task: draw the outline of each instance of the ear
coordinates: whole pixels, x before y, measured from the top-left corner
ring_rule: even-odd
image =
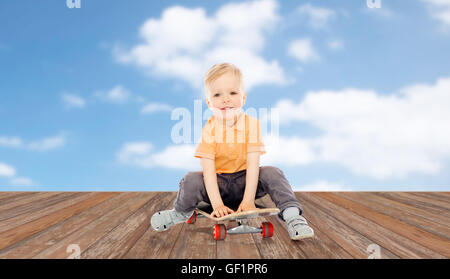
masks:
[[[209,108],[210,106],[211,108],[211,105],[208,97],[205,97],[205,100]]]

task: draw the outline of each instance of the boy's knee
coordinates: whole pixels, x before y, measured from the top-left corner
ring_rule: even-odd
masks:
[[[263,166],[261,167],[260,168],[260,172],[259,174],[260,178],[267,180],[271,179],[275,179],[280,176],[284,176],[283,172],[279,168],[272,166]]]
[[[181,182],[180,183],[180,187],[191,190],[201,189],[201,188],[203,185],[203,177],[202,172],[188,172],[183,178]]]

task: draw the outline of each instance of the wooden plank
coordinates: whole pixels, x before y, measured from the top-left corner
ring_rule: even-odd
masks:
[[[439,199],[435,199],[431,197],[415,193],[407,192],[400,192],[399,194],[407,197],[413,200],[419,201],[438,208],[442,210],[445,213],[447,213],[447,216],[450,216],[450,203],[445,201],[440,201]]]
[[[278,222],[277,223],[278,216],[267,216],[269,217],[262,218],[258,218],[259,223],[266,221],[271,222],[274,227],[274,233],[273,237],[264,239],[259,235],[254,234],[252,235],[259,252],[262,258],[266,259],[279,258],[306,258],[307,256],[299,249],[295,246],[286,231],[284,227]],[[266,207],[275,207],[275,205],[272,201],[268,195],[257,200],[256,203]]]
[[[53,225],[58,223],[102,202],[118,194],[116,193],[110,193],[106,192],[104,193],[95,193],[87,199],[63,208],[50,214],[22,225],[0,233],[0,250],[5,248],[13,244],[42,231]]]
[[[424,208],[419,203],[419,205],[414,201],[398,195],[394,192],[374,192],[371,194],[396,204],[402,205],[406,207],[410,210],[414,212],[422,217],[443,225],[450,223],[450,218],[442,215],[435,211]]]
[[[356,230],[376,244],[382,247],[381,253],[388,258],[391,258],[393,254],[402,258],[442,258],[443,256],[426,247],[414,242],[409,239],[390,230],[378,224],[359,214],[334,204],[328,200],[316,195],[310,199],[323,208],[324,211],[328,213],[334,213],[336,218],[342,222],[347,224],[351,227]],[[337,193],[333,193],[334,196]]]
[[[162,232],[167,235],[163,236],[161,235],[162,233],[158,233],[158,238],[154,238],[153,237],[152,242],[156,242],[160,238],[164,237],[164,239],[162,245],[162,246],[157,247],[159,248],[155,254],[155,258],[160,259],[169,259],[171,254],[174,254],[173,249],[174,248],[178,238],[181,237],[185,237],[181,235],[182,231],[183,231],[184,225],[180,224],[173,227],[169,230],[165,232]],[[168,209],[172,209],[173,207],[173,201],[171,205],[172,206],[165,208]],[[176,193],[174,199],[174,201],[176,197]]]
[[[430,198],[430,199],[437,200],[444,202],[447,204],[450,204],[450,197],[443,192],[412,192],[412,194]]]
[[[318,196],[327,200],[334,204],[354,212],[359,215],[380,225],[421,245],[429,248],[437,253],[446,257],[450,257],[450,243],[448,240],[424,230],[406,223],[384,214],[380,213],[369,208],[344,198],[336,196],[334,194],[322,192],[323,193],[317,193]]]
[[[320,245],[320,249],[314,250],[310,250],[313,252],[307,254],[307,258],[311,258],[312,259],[317,258],[328,259],[350,259],[354,258],[354,257],[334,241],[326,234],[308,220],[308,224],[314,231],[314,238]],[[304,241],[313,241],[313,239],[301,240]],[[304,247],[303,250],[307,250]],[[324,253],[320,250],[325,251]],[[298,242],[301,243],[303,242]]]
[[[146,197],[148,201],[134,212],[121,223],[90,246],[81,254],[81,258],[91,259],[102,258],[120,258],[128,252],[129,250],[150,226],[150,217],[148,213],[149,210],[156,201],[158,201],[156,192],[138,192],[140,196]]]
[[[78,230],[84,227],[120,205],[125,200],[131,197],[134,194],[130,192],[124,192],[95,206],[90,208],[47,229],[9,247],[0,251],[0,258],[31,258],[48,247],[53,245]]]
[[[88,198],[93,195],[93,193],[77,192],[65,192],[59,203],[54,204],[50,206],[39,209],[41,210],[32,211],[27,214],[17,216],[0,221],[0,233],[6,231],[33,221],[42,217],[48,215],[57,211],[72,204],[83,200]]]
[[[445,217],[446,220],[450,217],[448,212],[442,212],[444,211],[440,208],[436,208],[435,206],[428,204],[430,203],[419,202],[415,200],[413,200],[405,196],[400,192],[374,192],[374,194],[393,200],[410,205],[419,209],[425,210],[438,217],[441,216],[441,217]]]
[[[293,246],[293,248],[300,251],[304,254],[306,258],[351,258],[352,256],[347,252],[339,246],[329,239],[329,238],[310,222],[307,215],[302,214],[305,218],[310,226],[315,230],[315,237],[296,241],[291,240],[288,233],[286,223],[277,217],[273,220],[279,225],[278,233],[284,236],[284,240],[288,243]],[[303,210],[308,210],[307,208],[303,207]]]
[[[352,258],[352,256],[339,246],[321,231],[304,216],[307,220],[309,225],[313,228],[315,234],[314,238],[307,239],[296,241],[290,239],[285,222],[276,216],[272,216],[267,218],[274,226],[274,236],[270,239],[263,239],[258,236],[254,236],[255,242],[257,245],[263,258]],[[262,202],[264,206],[270,207],[275,206],[268,195],[257,202]]]
[[[133,259],[150,259],[157,258],[159,255],[164,254],[163,258],[167,258],[180,231],[182,226],[176,225],[164,232],[158,232],[153,230],[150,225],[142,236],[122,258]],[[176,196],[176,192],[157,192],[157,196],[155,197],[151,207],[148,209],[149,219],[158,211],[169,209],[173,208],[173,202]]]
[[[38,200],[36,195],[28,198],[22,199],[12,207],[5,209],[0,208],[0,221],[1,221],[20,215],[30,212],[34,212],[39,210],[43,208],[46,208],[53,205],[65,200],[69,197],[74,195],[77,193],[63,192],[42,192]]]
[[[79,244],[82,251],[82,257],[95,258],[282,258],[368,258],[367,245],[374,243],[380,245],[382,256],[388,258],[449,258],[442,251],[448,249],[449,229],[446,214],[436,214],[446,210],[448,193],[401,193],[400,197],[391,192],[385,193],[295,193],[305,209],[304,215],[310,225],[315,231],[315,238],[301,241],[291,241],[286,230],[285,223],[276,216],[254,219],[250,222],[256,226],[265,219],[274,223],[275,233],[272,238],[262,239],[259,234],[229,235],[225,241],[214,241],[212,237],[212,227],[214,223],[206,219],[198,219],[195,225],[180,224],[163,233],[154,232],[150,227],[149,221],[153,213],[159,210],[173,207],[174,192],[154,192],[153,199],[142,197],[147,193],[117,193],[99,202],[97,193],[60,193],[44,194],[40,192],[26,193],[0,193],[0,207],[9,204],[0,214],[4,219],[0,224],[0,230],[9,225],[8,230],[0,232],[0,258],[65,258],[69,255],[66,250],[69,244]],[[440,238],[441,251],[436,251],[437,243],[429,247],[430,241],[434,243],[435,239],[430,239],[429,234]],[[272,203],[262,203],[266,206],[272,207]],[[231,227],[234,222],[229,222],[227,227]],[[75,206],[83,202],[84,206]],[[58,197],[63,199],[56,203]],[[438,203],[432,204],[435,199]]]
[[[439,223],[439,221],[431,217],[434,215],[427,214],[421,210],[405,204],[399,203],[395,201],[387,199],[369,192],[339,192],[335,195],[341,196],[350,200],[366,206],[372,209],[390,216],[414,226],[416,226],[450,240],[450,218],[446,224]],[[424,213],[426,214],[428,218],[423,217]]]
[[[194,259],[198,258],[203,259],[213,259],[217,257],[216,250],[216,242],[212,236],[212,221],[206,218],[198,218],[194,224],[178,224],[181,228],[179,235],[176,239],[168,257],[171,259]]]
[[[27,192],[22,192],[6,191],[0,191],[0,201],[1,201],[6,198],[7,199],[9,197],[22,194]]]
[[[441,225],[445,225],[450,223],[450,218],[444,216],[440,214],[437,214],[421,208],[414,206],[414,201],[401,198],[398,200],[395,195],[395,193],[379,192],[371,192],[370,195],[375,199],[380,200],[386,203],[388,203],[399,208],[404,208],[413,214]],[[390,197],[385,195],[390,195]]]
[[[60,241],[42,251],[32,258],[67,258],[68,255],[66,251],[67,247],[72,244],[78,245],[82,254],[91,245],[121,223],[149,200],[148,196],[139,195],[137,192],[133,192],[130,196],[123,200],[121,204],[104,215],[90,223],[86,226],[79,229]]]
[[[41,192],[0,192],[0,205],[3,205],[8,203],[13,202],[18,199],[31,195],[35,195]]]
[[[276,219],[274,219],[279,217],[273,216],[269,216],[264,219],[262,218],[257,218],[256,222],[252,222],[255,227],[259,227],[258,225],[262,222],[272,222],[274,229],[274,235],[270,238],[262,238],[261,234],[252,234],[252,236],[258,251],[261,258],[266,259],[287,258],[306,258],[306,255],[304,254],[291,243],[289,238],[285,237],[284,228],[280,226]]]
[[[359,227],[355,228],[349,225],[353,224],[355,215],[351,212],[333,204],[321,199],[319,200],[316,192],[312,193],[306,192],[296,192],[296,196],[304,208],[303,214],[307,220],[325,234],[333,241],[353,257],[363,259],[369,256],[367,249],[371,244],[377,244],[380,246],[381,258],[397,258],[399,257],[392,253],[374,240],[365,235],[360,232]],[[366,219],[357,219],[358,224],[366,224]]]
[[[44,200],[52,196],[61,194],[63,192],[34,192],[34,194],[23,195],[16,195],[9,198],[4,202],[0,202],[0,216],[2,215],[9,210],[13,209],[16,207],[29,204],[36,203],[36,201],[38,205],[39,200]]]
[[[251,234],[236,234],[234,235],[227,235],[225,239],[217,241],[217,258],[220,259],[257,259],[261,258],[257,247],[253,238]],[[224,222],[219,222],[225,224],[227,228],[232,228],[237,226],[237,222],[233,221],[228,221]],[[209,231],[210,238],[212,239],[212,227],[216,222],[209,221],[210,230]],[[249,222],[249,225],[254,226],[258,226],[253,222]]]

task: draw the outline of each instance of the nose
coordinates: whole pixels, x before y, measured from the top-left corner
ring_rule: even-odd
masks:
[[[222,100],[224,103],[228,103],[230,101],[230,97],[227,95],[225,93],[222,99]]]

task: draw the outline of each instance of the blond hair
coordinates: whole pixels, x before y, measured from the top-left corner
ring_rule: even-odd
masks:
[[[230,63],[219,63],[221,64],[216,64],[211,67],[207,72],[205,76],[204,82],[205,90],[206,95],[209,96],[208,91],[209,93],[209,85],[221,76],[227,73],[231,73],[235,75],[235,76],[239,78],[240,86],[241,89],[244,89],[243,76],[239,68],[234,65]]]

